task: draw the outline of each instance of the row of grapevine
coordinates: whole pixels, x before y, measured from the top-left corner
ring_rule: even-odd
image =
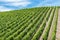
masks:
[[[52,26],[53,26],[54,27],[53,31],[51,35],[52,35],[52,40],[56,40],[55,39],[56,34],[55,36],[56,32],[56,30],[58,15],[57,10],[58,12],[58,8],[54,7],[41,7],[39,8],[32,8],[26,9],[18,10],[7,12],[1,12],[0,15],[0,40],[39,40],[42,36],[42,40],[48,40],[50,30]],[[55,19],[55,20],[54,21],[54,19]],[[53,34],[54,34],[54,35],[53,36]],[[52,25],[52,24],[53,24],[53,25]]]

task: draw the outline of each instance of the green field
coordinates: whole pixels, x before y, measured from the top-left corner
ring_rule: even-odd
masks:
[[[42,40],[48,40],[49,34],[51,33],[49,33],[52,26],[53,28],[54,29],[50,31],[52,31],[51,34],[51,40],[55,40],[56,38],[56,31],[58,16],[58,7],[38,7],[36,8],[31,8],[25,9],[17,10],[6,12],[0,12],[0,40],[39,40],[41,36],[42,38]]]

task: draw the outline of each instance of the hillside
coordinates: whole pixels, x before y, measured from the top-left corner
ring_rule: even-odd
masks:
[[[5,12],[0,12],[0,40],[55,40],[56,38],[57,22],[58,22],[58,7],[37,7],[39,8],[34,8],[24,9],[11,11]]]

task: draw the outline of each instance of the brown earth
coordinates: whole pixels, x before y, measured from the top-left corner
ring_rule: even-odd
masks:
[[[57,29],[56,36],[56,40],[60,40],[60,10],[59,8],[58,15],[58,20]]]

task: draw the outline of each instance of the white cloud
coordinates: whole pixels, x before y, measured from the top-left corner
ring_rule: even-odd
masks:
[[[3,6],[0,6],[0,12],[7,11],[13,10],[8,8],[7,8]]]
[[[20,8],[20,7],[25,7],[32,3],[29,0],[0,0],[0,2],[4,2],[3,4],[0,5],[0,13],[1,11],[9,11],[14,9],[13,7],[19,7]],[[13,9],[10,9],[10,8],[4,6],[10,6],[11,8],[13,8]],[[4,4],[5,3],[5,4]]]
[[[14,2],[6,4],[4,5],[15,6],[20,6],[25,7],[30,4],[32,3],[30,2],[26,2],[28,1],[24,2]]]
[[[15,2],[24,1],[26,0],[0,0],[0,2]]]
[[[31,2],[27,0],[0,0],[0,2],[4,2],[7,3],[3,5],[12,6],[20,6],[25,7],[30,4],[31,4]]]

